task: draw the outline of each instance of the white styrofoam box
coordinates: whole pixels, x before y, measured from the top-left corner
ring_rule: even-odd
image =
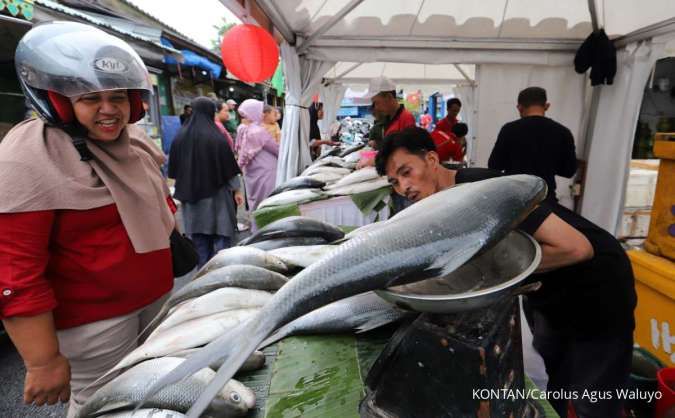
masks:
[[[653,203],[655,193],[656,183],[658,172],[653,170],[635,169],[631,169],[630,172],[626,192],[625,203],[625,207],[651,207]]]
[[[642,238],[647,237],[649,229],[651,211],[647,209],[626,208],[623,213],[620,235],[618,236],[621,238],[631,237],[632,238]]]

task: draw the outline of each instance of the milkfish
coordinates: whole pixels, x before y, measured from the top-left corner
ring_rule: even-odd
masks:
[[[390,187],[390,184],[386,178],[380,178],[378,179],[372,180],[359,183],[348,184],[344,186],[340,187],[332,188],[324,193],[329,196],[348,195],[356,194],[381,189],[386,187]]]
[[[364,182],[381,178],[374,167],[367,167],[357,170],[350,174],[344,177],[338,181],[325,188],[328,190],[352,184]]]
[[[146,329],[150,329],[164,318],[170,309],[187,300],[199,297],[220,288],[231,287],[264,291],[276,291],[287,282],[287,278],[279,273],[255,266],[249,265],[235,265],[226,266],[209,272],[195,280],[191,281],[172,294],[163,305],[160,311],[151,322]],[[271,260],[281,260],[270,255]],[[267,253],[262,253],[263,257],[267,257]]]
[[[280,185],[275,188],[270,195],[271,196],[278,194],[282,192],[290,190],[311,188],[318,189],[325,187],[325,182],[318,180],[314,178],[304,176],[306,177],[294,177]]]
[[[351,170],[346,168],[341,167],[319,166],[311,166],[301,173],[301,176],[310,176],[314,174],[321,173],[332,173],[341,175],[345,176],[351,173]]]
[[[321,237],[291,237],[289,238],[282,238],[256,242],[248,245],[267,251],[271,251],[275,249],[287,247],[328,244],[328,241]]]
[[[311,245],[309,246],[300,246],[286,247],[270,250],[269,253],[278,257],[283,260],[287,264],[305,268],[317,261],[335,248],[333,245]]]
[[[147,394],[149,386],[185,360],[173,357],[165,357],[144,362],[128,370],[103,386],[88,399],[79,412],[78,418],[94,417],[122,409],[130,409]],[[146,407],[173,410],[184,414],[213,378],[216,372],[208,368],[203,368],[193,375],[182,381],[164,388],[144,401]],[[216,395],[210,404],[206,414],[213,417],[237,417],[245,415],[249,410],[255,406],[255,395],[252,390],[235,380],[230,380]]]
[[[333,173],[327,172],[320,172],[307,176],[308,177],[325,183],[326,184],[331,184],[336,182],[345,176],[342,174]]]
[[[242,365],[237,373],[259,370],[263,367],[266,361],[265,354],[261,351],[255,350],[249,357]],[[185,358],[202,348],[198,347],[179,351],[171,354],[172,357],[176,357]],[[222,365],[222,359],[218,359],[218,361],[210,364],[209,368],[215,370],[219,369]]]
[[[280,260],[266,253],[265,251],[250,247],[232,247],[220,251],[209,260],[196,274],[193,280],[197,280],[202,276],[210,272],[223,267],[231,265],[251,265],[282,273],[288,273],[288,267]]]
[[[365,142],[360,144],[354,145],[344,150],[337,155],[338,157],[343,158],[344,158],[350,154],[360,150],[366,146]]]
[[[344,234],[341,230],[334,226],[325,222],[307,217],[299,216],[291,216],[280,219],[269,224],[254,233],[242,243],[246,245],[272,239],[276,239],[298,237],[319,237],[328,242],[343,238]]]
[[[404,311],[383,300],[372,291],[337,301],[310,312],[278,329],[259,346],[263,348],[289,336],[305,334],[324,334],[328,333],[335,334],[355,331],[359,333],[371,330],[399,320],[407,316],[415,316],[416,314]]]
[[[521,222],[546,195],[546,183],[536,176],[517,175],[484,180],[441,191],[419,202],[428,208],[424,216],[404,216],[379,228],[356,235],[298,274],[276,293],[257,315],[229,331],[187,359],[173,371],[154,383],[148,393],[153,394],[160,389],[193,373],[220,357],[225,360],[213,380],[188,412],[188,417],[197,418],[250,354],[274,331],[293,320],[322,306],[350,296],[407,282],[447,274],[463,264],[479,251],[496,243]]]
[[[106,373],[106,376],[115,371],[123,369],[145,360],[170,355],[175,352],[204,345],[216,339],[227,331],[255,315],[261,309],[257,308],[248,308],[236,310],[220,312],[181,323],[171,328],[158,332],[124,357],[119,363]]]
[[[258,209],[272,206],[276,206],[290,204],[298,204],[319,199],[323,197],[323,192],[319,189],[298,189],[296,190],[291,190],[283,192],[274,196],[268,197],[259,204]]]
[[[153,332],[157,332],[169,328],[186,321],[220,312],[249,308],[260,308],[272,297],[272,293],[260,290],[246,289],[232,287],[226,287],[217,289],[198,297],[186,301],[178,306],[171,312],[167,316]]]
[[[145,409],[145,408],[134,412],[133,410],[123,410],[125,411],[107,413],[104,415],[100,415],[99,418],[183,418],[186,416],[179,412],[173,411],[171,410],[154,408],[150,409]]]

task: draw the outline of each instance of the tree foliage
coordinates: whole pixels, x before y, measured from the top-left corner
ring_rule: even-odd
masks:
[[[222,39],[224,35],[228,31],[233,27],[237,25],[237,23],[229,22],[224,18],[222,18],[222,23],[220,26],[216,25],[212,26],[218,30],[218,34],[217,39],[212,40],[211,50],[216,54],[220,54],[220,47]]]

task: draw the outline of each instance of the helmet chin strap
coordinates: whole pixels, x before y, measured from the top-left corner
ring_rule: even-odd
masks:
[[[87,146],[85,138],[86,138],[86,131],[79,123],[75,122],[63,128],[72,138],[72,142],[74,146],[78,152],[80,156],[80,161],[88,161],[93,159],[93,155]]]

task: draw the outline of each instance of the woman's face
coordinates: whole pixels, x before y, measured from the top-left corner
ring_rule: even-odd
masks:
[[[71,98],[75,116],[79,123],[87,129],[89,138],[104,141],[112,141],[116,140],[129,121],[130,113],[130,105],[127,92],[126,90],[114,90],[112,91],[98,92],[88,93],[77,97]]]

